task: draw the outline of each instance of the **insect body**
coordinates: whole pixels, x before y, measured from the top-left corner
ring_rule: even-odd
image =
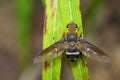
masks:
[[[66,38],[66,42],[68,43],[68,46],[65,50],[65,51],[67,58],[73,62],[77,60],[77,59],[81,53],[81,52],[77,46],[78,41],[79,43],[79,38],[77,30],[77,25],[74,23],[70,23],[70,25],[69,23],[67,27],[68,31],[65,38]]]
[[[84,56],[92,58],[97,60],[106,62],[110,62],[110,57],[108,55],[104,54],[104,52],[100,49],[88,42],[82,39],[78,34],[78,29],[76,24],[72,22],[68,24],[67,27],[67,31],[65,35],[61,38],[61,40],[55,43],[44,50],[43,51],[39,56],[34,59],[34,63],[47,61],[47,60],[56,58],[64,53],[65,53],[67,57],[70,61],[74,62],[78,59],[80,55],[84,55]]]

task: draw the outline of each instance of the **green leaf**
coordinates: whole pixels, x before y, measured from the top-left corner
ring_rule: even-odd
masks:
[[[91,39],[94,37],[93,34],[94,36],[97,30],[96,29],[98,28],[97,25],[100,19],[99,20],[100,17],[98,16],[101,16],[101,13],[104,5],[107,0],[91,0],[91,1],[90,5],[86,8],[86,10],[83,15],[83,23],[85,27],[86,33],[85,31],[86,35],[87,33],[86,38]]]
[[[15,6],[16,12],[16,18],[17,22],[16,20],[17,26],[16,24],[16,29],[18,44],[18,53],[19,53],[18,55],[21,69],[25,68],[23,67],[27,67],[27,66],[30,62],[30,36],[31,24],[31,20],[32,10],[33,4],[32,6],[33,1],[31,0],[16,0],[15,3],[16,8]]]
[[[60,13],[58,7],[58,1],[56,0],[46,0],[45,3],[45,9],[46,7],[45,12],[45,23],[44,28],[43,43],[43,48],[46,48],[57,41],[61,39],[63,30],[62,27]],[[58,58],[53,60],[47,61],[44,63],[43,62],[42,80],[60,80],[61,63],[61,57]]]
[[[80,12],[80,4],[79,0],[45,0],[43,1],[45,5],[45,20],[43,40],[43,47],[44,49],[48,47],[49,46],[62,38],[62,34],[65,32],[66,32],[66,28],[67,24],[70,24],[68,23],[73,22],[77,24],[79,29],[79,35],[83,32],[82,28],[82,24]],[[61,63],[61,56],[56,59],[51,60],[47,61],[44,64],[43,62],[42,80],[60,80]],[[74,63],[70,62],[71,67],[72,69],[73,75],[75,80],[88,80],[88,71],[86,67],[86,61],[84,57],[82,55],[78,61]]]

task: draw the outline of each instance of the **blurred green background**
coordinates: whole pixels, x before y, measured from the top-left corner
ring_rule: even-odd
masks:
[[[42,4],[41,0],[28,0],[28,2],[23,0],[0,0],[0,80],[41,80],[41,64],[34,64],[33,66],[32,62],[33,58],[42,50],[42,44],[43,26],[44,20],[43,22],[44,16],[44,8]],[[100,62],[90,59],[88,59],[88,66],[90,78],[90,80],[120,80],[120,62],[119,64],[120,58],[120,35],[119,37],[120,31],[120,5],[120,0],[81,0],[81,11],[83,22],[83,26],[85,38],[88,41],[94,44],[102,49],[109,55],[113,58],[111,63],[104,63]],[[66,62],[64,61],[63,60],[61,76],[61,80],[73,80],[71,72]],[[20,13],[21,10],[26,11],[26,15],[21,15],[25,13]],[[24,24],[21,20],[21,17],[24,17]],[[22,26],[28,26],[26,27],[20,27],[23,23],[24,25]],[[19,52],[22,51],[23,53]],[[28,11],[25,10],[27,9]],[[29,36],[27,37],[24,36]]]

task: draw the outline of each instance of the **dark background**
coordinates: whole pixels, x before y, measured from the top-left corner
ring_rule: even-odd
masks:
[[[107,63],[99,62],[94,60],[88,59],[88,67],[90,76],[90,80],[120,80],[120,32],[120,0],[105,0],[105,2],[99,6],[94,14],[86,17],[87,11],[89,7],[93,0],[81,0],[81,12],[83,20],[84,35],[86,40],[94,44],[104,50],[108,55],[112,57],[112,61],[111,63]],[[16,27],[15,25],[16,21],[15,14],[15,10],[14,1],[12,0],[0,0],[0,80],[41,80],[38,78],[41,78],[41,65],[39,64],[33,65],[32,67],[28,68],[23,72],[21,70],[19,66],[20,65],[18,61],[18,54],[16,45],[17,41],[16,36]],[[35,0],[34,10],[33,15],[32,27],[31,34],[31,53],[33,59],[37,53],[38,52],[42,50],[41,44],[42,46],[42,36],[43,22],[44,8],[40,0]],[[73,80],[73,78],[69,76],[71,76],[72,75],[70,70],[66,62],[63,61],[61,76],[61,80]]]

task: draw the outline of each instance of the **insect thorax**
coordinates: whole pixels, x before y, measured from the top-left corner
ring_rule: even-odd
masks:
[[[77,40],[78,36],[74,33],[70,33],[68,34],[67,35],[67,42],[77,42]]]

